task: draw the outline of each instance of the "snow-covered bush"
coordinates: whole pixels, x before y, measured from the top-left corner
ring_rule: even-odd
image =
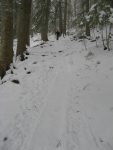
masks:
[[[90,19],[89,23],[90,21],[90,27],[93,29],[95,29],[99,27],[101,35],[101,37],[104,49],[106,49],[110,50],[110,39],[111,31],[111,27],[113,23],[113,8],[110,7],[110,5],[105,5],[105,3],[99,2],[95,4],[90,8],[89,15]],[[94,34],[95,36],[95,33]],[[95,38],[96,40],[96,37]],[[97,40],[96,41],[97,43]]]

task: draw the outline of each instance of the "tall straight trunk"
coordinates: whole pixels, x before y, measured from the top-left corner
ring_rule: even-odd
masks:
[[[13,37],[16,38],[17,38],[17,22],[18,8],[18,1],[17,0],[13,0]]]
[[[1,36],[1,0],[0,2],[0,38]]]
[[[62,0],[59,0],[59,28],[61,35],[63,31],[62,18]]]
[[[74,1],[74,16],[77,17],[77,1]]]
[[[48,41],[48,28],[49,18],[50,10],[51,0],[45,0],[41,2],[42,7],[42,11],[41,24],[40,30],[41,32],[41,39],[44,41]]]
[[[57,28],[56,22],[58,9],[58,5],[56,4],[55,8],[54,21],[54,32],[56,32]]]
[[[90,30],[89,23],[90,22],[86,21],[86,35],[89,36],[90,36]],[[89,11],[89,0],[86,0],[86,5],[85,3],[86,7],[86,13],[90,12]]]
[[[70,22],[70,19],[69,10],[68,8],[67,19],[67,23],[68,35],[69,35]]]
[[[22,61],[23,59],[24,61],[24,50],[25,52],[28,45],[29,47],[29,42],[30,26],[30,22],[31,12],[31,8],[32,0],[21,0],[21,3],[19,7],[18,19],[17,23],[18,21],[17,25],[18,23],[17,30],[17,36],[18,40],[17,47],[17,56],[20,55]]]
[[[13,0],[1,0],[2,16],[1,14],[2,19],[2,23],[1,27],[2,25],[1,36],[1,41],[0,56],[0,75],[2,78],[5,74],[6,70],[8,70],[10,66],[10,63],[14,62],[13,61]]]
[[[66,29],[67,17],[67,0],[65,0],[64,13],[64,20],[63,33],[64,34],[66,35]]]
[[[111,6],[113,9],[113,0],[111,2]]]
[[[27,11],[26,16],[26,45],[29,46],[30,46],[30,34],[31,20],[31,16],[32,4],[32,0],[27,0],[28,5],[27,3],[28,9],[25,11]]]

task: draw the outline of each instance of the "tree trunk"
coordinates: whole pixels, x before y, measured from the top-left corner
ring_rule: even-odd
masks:
[[[63,33],[64,34],[66,35],[66,29],[67,17],[67,0],[65,0],[64,13],[64,20]]]
[[[46,41],[48,41],[48,31],[47,33],[46,28],[41,28],[41,40]]]
[[[59,0],[59,30],[62,35],[63,30],[62,32],[62,0]]]
[[[55,8],[54,21],[54,32],[56,32],[57,28],[56,22],[58,9],[58,5],[56,4]]]
[[[32,0],[27,0],[27,4],[28,2],[27,6],[27,10],[25,11],[27,11],[26,16],[26,45],[29,46],[30,46],[30,29],[31,25],[30,27],[31,21],[31,16],[32,4]]]
[[[51,0],[44,0],[46,1],[42,1],[41,3],[42,7],[41,5],[42,10],[41,13],[42,11],[41,21],[41,25],[40,29],[41,33],[41,39],[44,41],[48,41],[48,28],[49,18],[50,10]]]
[[[90,30],[89,23],[90,22],[86,21],[86,35],[89,36],[90,36]],[[86,13],[90,12],[89,11],[89,0],[86,0]]]
[[[111,2],[111,6],[113,9],[113,0]]]
[[[5,74],[6,70],[8,70],[10,66],[10,63],[14,62],[13,61],[13,0],[3,0],[1,1],[2,11],[2,16],[1,14],[2,20],[2,24],[1,39],[0,57],[0,75],[2,78]]]
[[[17,22],[18,8],[18,1],[17,0],[13,0],[13,38],[17,38]]]
[[[30,26],[30,22],[31,12],[31,8],[32,0],[21,0],[21,3],[19,7],[18,19],[17,34],[18,39],[17,48],[17,56],[20,55],[22,61],[23,59],[24,61],[24,50],[25,52],[28,45],[29,47],[29,42]]]

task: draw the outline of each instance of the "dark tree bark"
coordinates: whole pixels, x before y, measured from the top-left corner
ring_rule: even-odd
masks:
[[[17,47],[17,56],[20,55],[22,61],[23,59],[24,61],[24,51],[26,51],[27,47],[28,45],[29,47],[29,42],[30,26],[31,10],[31,8],[32,0],[21,0],[21,3],[19,7],[18,19],[17,24],[18,24],[17,27],[17,36],[18,40]]]
[[[90,36],[90,31],[89,22],[86,21],[86,35],[89,36]],[[90,12],[89,11],[89,0],[86,0],[85,4],[86,6],[86,13]]]
[[[58,9],[58,5],[56,3],[55,9],[54,20],[54,24],[55,28],[54,26],[54,32],[56,32],[57,28],[56,22]]]
[[[28,7],[29,8],[25,11],[27,11],[26,16],[26,45],[29,46],[30,46],[30,34],[31,20],[31,16],[32,4],[32,0],[27,0],[28,5],[27,3]]]
[[[6,70],[8,70],[10,66],[10,63],[14,62],[13,61],[13,0],[1,0],[2,16],[1,14],[2,19],[2,23],[1,28],[2,26],[1,35],[1,41],[0,56],[0,75],[2,78],[5,74]]]
[[[13,37],[16,38],[17,38],[17,21],[18,7],[18,1],[17,0],[13,0]]]
[[[62,19],[62,0],[59,0],[59,30],[62,35],[63,30]]]
[[[64,34],[66,35],[66,29],[67,17],[67,0],[65,0],[64,15],[64,20],[63,33]]]
[[[111,6],[113,9],[113,0],[111,2]]]
[[[48,28],[49,18],[50,10],[51,0],[43,0],[45,1],[41,1],[41,9],[42,7],[41,13],[42,11],[41,18],[41,27],[40,25],[41,39],[44,41],[48,41]]]

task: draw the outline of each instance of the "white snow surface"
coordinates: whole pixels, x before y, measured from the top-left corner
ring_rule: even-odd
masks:
[[[81,42],[69,40],[72,38],[70,37],[62,37],[57,42],[51,35],[50,41],[45,43],[44,45],[40,45],[40,41],[32,42],[32,46],[29,50],[30,54],[26,60],[22,62],[16,62],[15,65],[16,69],[13,69],[13,74],[8,71],[6,76],[2,79],[3,84],[0,85],[0,150],[72,150],[113,150],[113,51],[103,51],[102,45],[96,48],[94,43],[88,42],[87,43],[88,50],[85,50]],[[13,79],[19,80],[19,84],[13,83]]]

